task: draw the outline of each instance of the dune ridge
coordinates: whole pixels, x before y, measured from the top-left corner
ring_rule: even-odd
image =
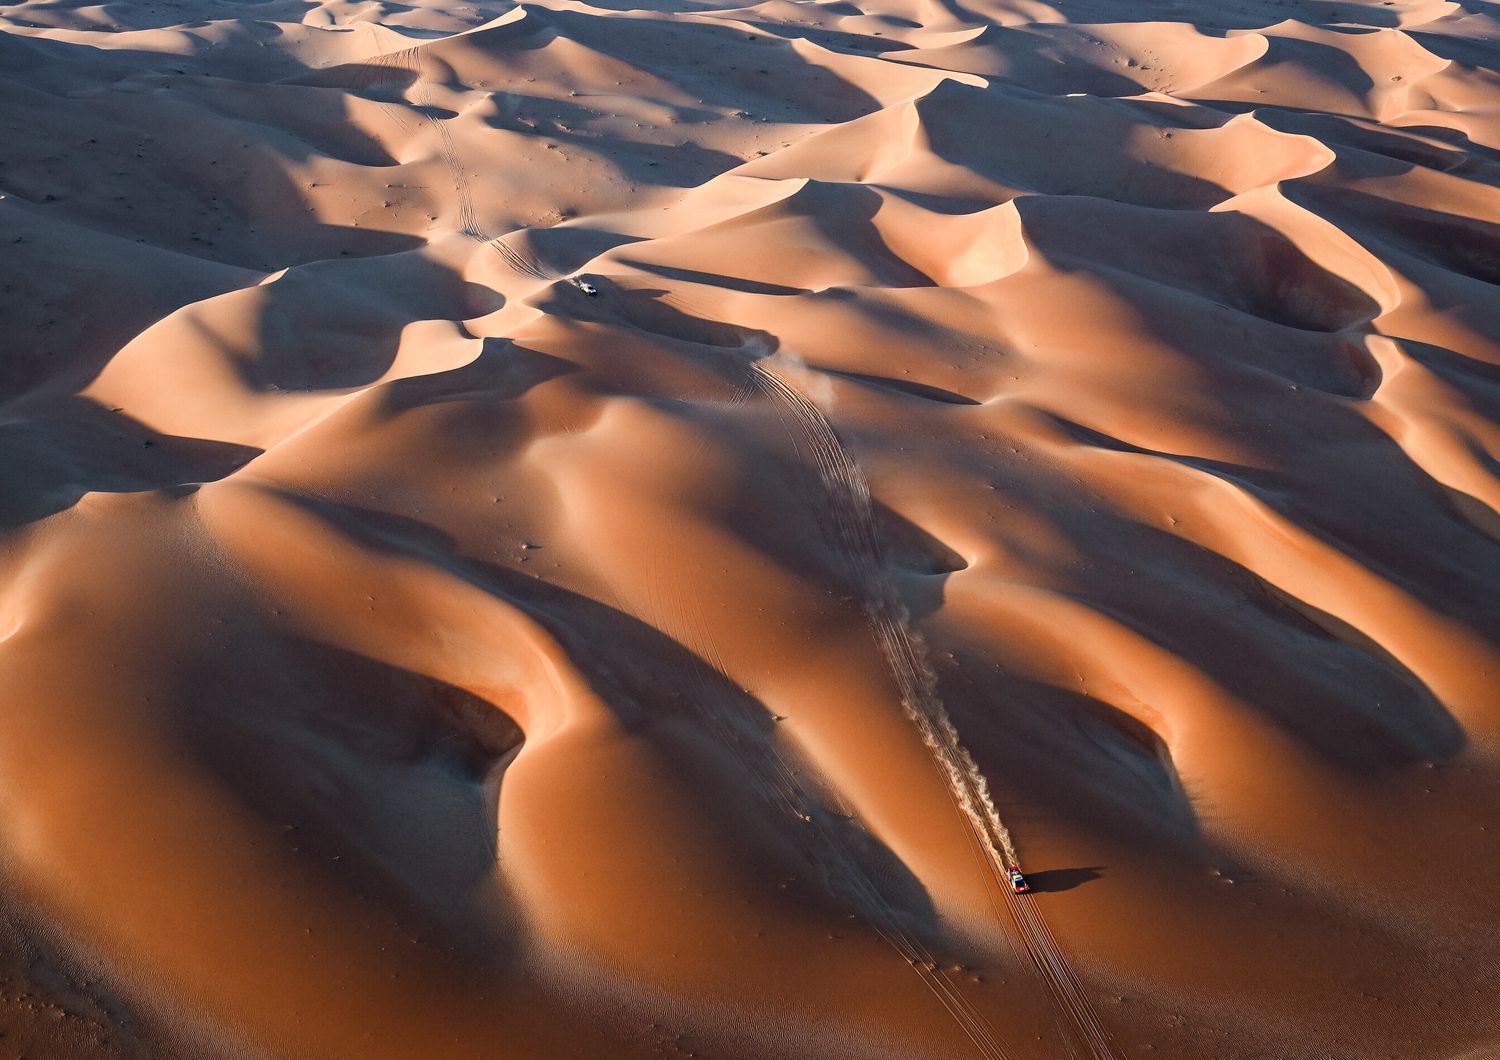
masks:
[[[0,9],[0,315],[0,799],[0,1004],[7,1043],[33,1056],[955,1057],[1476,1057],[1499,1048],[1495,811],[1500,805],[1500,300],[1500,23],[1477,1],[984,0],[361,3],[331,0],[63,5],[28,0]],[[1018,863],[1037,893],[1012,895],[1004,871]]]

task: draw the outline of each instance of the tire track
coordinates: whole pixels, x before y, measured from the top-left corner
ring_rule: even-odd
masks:
[[[427,90],[424,53],[418,45],[397,51],[380,54],[364,64],[352,80],[353,87],[360,91],[369,90],[402,89],[409,81],[415,98],[412,102],[438,133],[440,154],[453,182],[458,202],[458,225],[461,232],[478,242],[489,242],[489,237],[480,225],[473,204],[468,175],[464,169],[454,138],[446,123],[431,112],[434,105]],[[378,105],[404,132],[412,129],[400,107],[377,98]]]
[[[401,89],[400,72],[408,69],[415,48],[409,48],[398,52],[377,54],[359,65],[350,81],[350,87],[357,92],[369,91],[379,93],[392,86]],[[400,107],[376,96],[376,101],[380,108],[402,131],[409,131],[411,127]],[[364,23],[369,28],[376,50],[380,48],[380,41],[372,23]]]
[[[548,282],[554,278],[537,263],[504,243],[505,236],[491,239],[479,221],[473,202],[471,186],[454,138],[446,123],[431,112],[434,105],[427,89],[424,53],[419,45],[393,52],[378,54],[364,64],[350,82],[355,91],[401,89],[410,83],[415,97],[413,103],[438,133],[439,152],[449,172],[458,200],[458,230],[476,241],[489,243],[507,266],[523,274]],[[413,128],[401,108],[377,97],[378,106],[405,132]]]
[[[394,88],[400,91],[406,87],[403,83],[402,73],[411,71],[418,58],[417,48],[413,47],[381,57],[384,61],[381,67],[379,88]],[[404,132],[412,127],[401,107],[394,104],[382,101],[380,106]]]
[[[1077,1035],[1079,1045],[1095,1060],[1111,1060],[1116,1056],[1107,1033],[1084,989],[1068,962],[1061,947],[1031,898],[1016,895],[1006,886],[1007,902],[1027,949],[1054,998],[1067,1015],[1069,1028]],[[997,879],[997,885],[1004,884],[1004,879]],[[1070,1051],[1077,1055],[1077,1050],[1070,1045]]]
[[[936,679],[890,578],[865,477],[817,406],[761,362],[751,364],[758,385],[786,415],[798,450],[804,445],[827,495],[836,537],[857,584],[865,593],[864,607],[874,635],[896,685],[902,705],[946,781],[950,797],[967,822],[995,884],[1000,889],[1024,947],[1064,1020],[1063,1037],[1070,1055],[1112,1060],[1117,1056],[1089,998],[1031,898],[1015,895],[1008,881],[1006,867],[1018,864],[1012,837],[998,815],[985,778],[961,740],[936,690]]]
[[[489,244],[505,265],[518,273],[530,276],[546,283],[554,279],[534,258],[526,255],[509,245],[508,240],[510,234],[492,239]]]
[[[473,204],[468,175],[464,168],[453,136],[445,121],[436,117],[432,112],[435,105],[430,98],[425,70],[425,53],[419,48],[414,47],[401,54],[410,56],[403,61],[414,77],[413,85],[418,107],[437,132],[439,139],[439,151],[449,171],[458,201],[458,224],[460,232],[479,243],[489,242],[490,238],[480,225]]]
[[[847,900],[860,912],[876,935],[905,961],[967,1037],[984,1060],[1012,1060],[990,1024],[938,962],[930,949],[906,928],[904,912],[883,893],[840,825],[844,818],[829,809],[815,782],[804,779],[809,771],[778,750],[772,738],[752,715],[713,708],[719,694],[700,671],[693,668],[688,697],[692,711],[716,745],[728,751],[751,781],[753,789],[774,815],[787,819],[801,862],[823,873],[825,890],[837,899]],[[735,682],[708,629],[698,605],[689,611],[688,598],[678,594],[665,594],[672,607],[664,606],[659,574],[660,555],[653,552],[645,599],[648,624],[660,630],[683,629],[700,649],[704,660],[731,685]],[[756,390],[753,379],[737,389],[727,408],[741,407]],[[620,594],[611,586],[609,591],[623,611]]]
[[[820,867],[826,875],[825,885],[832,894],[846,896],[862,911],[874,932],[909,964],[922,982],[946,1010],[986,1060],[1008,1060],[1009,1055],[988,1022],[943,970],[927,946],[905,928],[902,913],[880,890],[835,822],[840,818],[827,809],[818,793],[800,778],[796,769],[747,718],[707,708],[712,692],[700,676],[694,679],[700,695],[693,697],[697,713],[707,729],[730,750],[774,809],[799,821],[792,831],[805,863]],[[729,681],[733,679],[701,621],[690,621],[687,626],[704,649],[707,662]]]
[[[468,175],[463,166],[454,137],[446,122],[432,113],[435,106],[429,93],[425,67],[425,53],[419,45],[397,51],[377,55],[363,65],[350,84],[358,90],[401,88],[409,81],[413,95],[413,104],[438,134],[439,153],[450,174],[458,202],[458,230],[478,242],[489,242],[490,238],[480,224],[473,203]],[[411,128],[399,107],[377,98],[382,109],[403,131]]]

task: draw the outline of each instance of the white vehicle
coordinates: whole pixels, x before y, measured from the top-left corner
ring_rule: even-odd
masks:
[[[585,295],[592,297],[597,296],[599,292],[597,287],[587,281],[576,278],[573,282]]]

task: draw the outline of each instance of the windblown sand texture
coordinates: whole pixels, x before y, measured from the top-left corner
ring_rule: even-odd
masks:
[[[554,0],[519,5],[279,0],[29,0],[0,9],[0,1054],[37,1057],[536,1058],[1471,1058],[1500,1052],[1500,20],[1492,3],[1436,0],[773,0],[734,9],[696,0]],[[1012,896],[1003,871],[1018,858],[1038,892]]]

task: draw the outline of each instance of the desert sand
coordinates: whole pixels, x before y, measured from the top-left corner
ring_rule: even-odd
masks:
[[[536,0],[523,5],[329,0],[23,0],[0,10],[0,1055],[40,1057],[617,1058],[1473,1058],[1500,1054],[1500,17],[1479,0],[763,0]],[[1018,861],[1036,891],[1012,895],[1003,871]]]

